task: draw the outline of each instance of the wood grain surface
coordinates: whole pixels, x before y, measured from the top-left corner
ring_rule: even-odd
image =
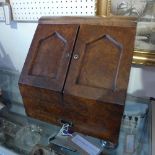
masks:
[[[79,18],[62,17],[60,18],[49,18],[41,19],[38,26],[35,34],[27,57],[19,81],[19,86],[27,114],[31,117],[59,125],[62,125],[61,120],[72,122],[73,126],[72,127],[73,130],[79,132],[115,143],[118,142],[119,131],[124,108],[126,93],[128,85],[129,76],[132,59],[136,26],[134,19],[127,20],[122,18],[119,19],[95,17]]]

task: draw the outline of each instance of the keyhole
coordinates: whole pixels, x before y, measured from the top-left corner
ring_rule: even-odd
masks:
[[[75,60],[79,59],[79,55],[77,54],[75,54],[74,57]]]

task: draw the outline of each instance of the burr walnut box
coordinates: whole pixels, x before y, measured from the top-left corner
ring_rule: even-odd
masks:
[[[118,18],[88,17],[49,17],[40,19],[20,77],[19,86],[27,114],[31,117],[52,123],[57,125],[61,125],[61,121],[71,122],[73,131],[80,132],[84,134],[96,137],[115,143],[117,143],[122,116],[124,108],[125,100],[129,77],[134,46],[134,40],[136,29],[136,22],[131,19]]]

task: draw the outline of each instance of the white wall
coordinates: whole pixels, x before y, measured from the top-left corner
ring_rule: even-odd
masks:
[[[4,52],[8,55],[12,62],[12,66],[8,64],[6,64],[9,68],[13,68],[19,71],[20,72],[21,70],[25,59],[31,42],[37,25],[37,23],[12,23],[12,26],[3,24],[5,23],[0,23],[0,54],[3,55],[1,49],[2,51],[1,46],[4,48]],[[3,64],[1,62],[0,66]],[[7,60],[5,59],[4,59],[4,61]],[[3,63],[4,64],[5,62],[3,62]],[[3,60],[1,61],[2,62]]]
[[[6,26],[4,23],[0,23],[0,42],[3,47],[5,52],[7,53],[10,60],[12,63],[12,67],[11,65],[8,67],[12,68],[11,67],[19,71],[20,72],[22,68],[24,62],[30,45],[32,39],[37,25],[36,23],[19,23],[15,23],[10,26]],[[155,97],[155,67],[139,67],[139,68],[132,66],[130,77],[129,85],[128,89],[128,93],[133,95],[134,96],[139,96],[143,97],[147,96],[150,97]],[[2,64],[2,62],[0,62],[0,67]],[[6,64],[9,65],[9,64],[10,63]]]
[[[133,66],[132,66],[130,75],[130,79],[128,89],[128,93],[134,95],[132,96],[143,97],[154,97],[155,99],[155,65],[154,67],[150,67],[142,66],[137,68]]]

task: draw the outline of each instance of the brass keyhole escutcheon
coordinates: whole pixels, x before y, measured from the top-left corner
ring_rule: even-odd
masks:
[[[79,59],[79,55],[77,54],[76,54],[72,57],[76,60]]]

